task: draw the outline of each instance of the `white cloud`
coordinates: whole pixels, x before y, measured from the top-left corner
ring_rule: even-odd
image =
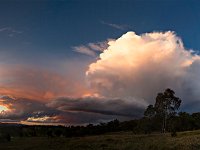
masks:
[[[108,42],[109,41],[111,40],[106,40],[108,41],[93,43],[89,43],[88,46],[89,48],[95,51],[100,51],[101,52],[107,48],[108,46]]]
[[[3,27],[5,28],[0,28],[0,32],[3,32],[8,33],[6,34],[10,37],[16,36],[14,35],[19,34],[23,33],[23,32],[10,27]]]
[[[8,27],[3,27],[5,28],[0,28],[0,32],[6,31],[11,29]]]
[[[185,49],[180,38],[176,36],[174,32],[169,31],[164,33],[160,32],[146,33],[147,34],[138,35],[133,32],[128,32],[116,40],[109,42],[109,47],[101,53],[98,60],[90,65],[88,70],[86,73],[87,79],[91,88],[96,90],[96,92],[107,97],[116,97],[124,99],[138,99],[138,101],[144,100],[143,104],[153,103],[158,92],[162,92],[166,88],[170,88],[174,89],[178,96],[182,98],[184,103],[200,102],[200,95],[198,91],[200,91],[200,55],[193,55],[192,52]]]
[[[113,39],[108,39],[107,41],[92,43],[88,43],[88,44],[84,46],[85,45],[76,46],[72,47],[75,52],[81,53],[89,56],[96,57],[98,54],[98,52],[102,52],[104,50],[108,47],[108,41],[110,41]]]
[[[96,53],[89,48],[85,46],[77,46],[73,47],[74,51],[80,53],[90,56],[95,57],[96,55]]]
[[[101,21],[101,24],[106,25],[119,30],[124,30],[128,29],[128,26],[126,25],[121,25],[107,22],[103,21]]]

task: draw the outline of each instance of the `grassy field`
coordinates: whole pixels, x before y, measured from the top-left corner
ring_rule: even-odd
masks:
[[[178,133],[177,137],[171,137],[170,134],[160,135],[162,134],[140,135],[135,135],[130,132],[124,132],[114,133],[97,136],[92,136],[76,138],[66,138],[62,137],[58,138],[36,137],[12,138],[12,142],[0,143],[0,150],[94,150],[150,150],[200,150],[200,130],[196,130],[198,131],[194,131],[184,132]]]

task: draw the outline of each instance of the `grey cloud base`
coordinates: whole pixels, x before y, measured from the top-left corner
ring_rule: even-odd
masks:
[[[9,106],[10,111],[6,111],[0,114],[1,121],[6,120],[4,119],[10,120],[11,123],[14,120],[19,122],[30,123],[53,123],[70,125],[94,123],[106,122],[117,118],[122,121],[124,120],[128,120],[140,117],[143,113],[144,108],[138,106],[133,103],[132,104],[120,99],[109,99],[93,97],[77,98],[69,98],[67,97],[59,98],[48,103],[44,103],[37,101],[28,99],[20,98],[11,98],[7,96],[3,96],[1,102],[2,105]]]

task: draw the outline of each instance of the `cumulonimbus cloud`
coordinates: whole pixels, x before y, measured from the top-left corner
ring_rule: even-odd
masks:
[[[90,65],[86,73],[87,80],[91,88],[101,95],[108,97],[116,97],[124,99],[133,97],[139,101],[143,100],[142,103],[146,105],[154,102],[157,93],[162,91],[166,88],[171,88],[175,90],[176,94],[182,98],[184,104],[196,102],[200,102],[200,81],[200,56],[195,54],[190,50],[185,49],[182,40],[173,32],[170,31],[166,32],[156,32],[139,35],[133,32],[128,32],[116,40],[108,43],[110,45],[100,55],[99,60],[98,60]]]

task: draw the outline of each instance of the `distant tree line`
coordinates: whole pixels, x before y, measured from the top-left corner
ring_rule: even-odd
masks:
[[[55,126],[47,125],[49,126],[41,125],[24,125],[18,124],[14,125],[8,124],[1,124],[0,127],[0,142],[2,137],[10,136],[25,137],[43,137],[45,136],[50,138],[55,137],[75,137],[92,135],[96,135],[105,133],[109,132],[113,132],[120,131],[120,123],[116,118],[115,120],[105,123],[101,123],[96,125],[90,124],[89,124],[86,126]]]
[[[97,135],[112,132],[127,131],[131,131],[135,134],[149,134],[153,132],[171,132],[173,133],[181,131],[194,130],[200,129],[200,112],[190,114],[186,112],[182,112],[176,113],[180,106],[181,100],[175,96],[175,92],[171,89],[167,89],[162,93],[158,93],[156,100],[154,105],[149,105],[145,111],[143,118],[128,121],[120,122],[116,119],[112,121],[105,123],[100,123],[95,125],[93,124],[89,124],[86,126],[55,126],[33,125],[22,125],[18,124],[14,125],[6,124],[0,124],[0,141],[9,141],[13,138],[10,137],[47,137],[51,138],[56,137],[79,137],[84,136]]]

